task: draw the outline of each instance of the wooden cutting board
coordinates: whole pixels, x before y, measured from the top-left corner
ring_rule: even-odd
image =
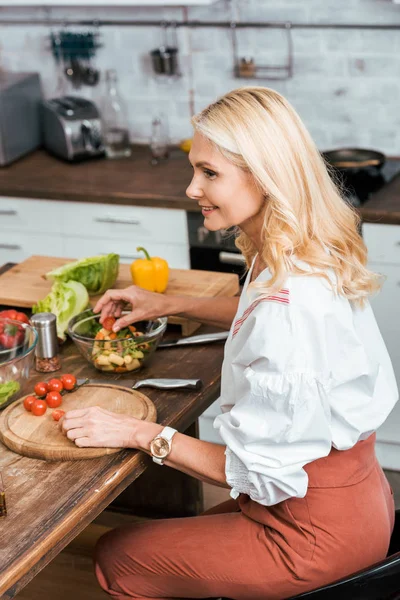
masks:
[[[36,416],[26,410],[23,406],[24,397],[12,404],[0,414],[0,440],[9,448],[17,453],[28,457],[54,461],[77,460],[97,457],[118,452],[120,448],[79,448],[61,432],[59,423],[54,420],[51,415],[53,409],[48,408],[44,416]],[[152,422],[156,422],[156,409],[152,401],[144,394],[126,387],[108,384],[88,384],[81,387],[76,391],[63,396],[63,402],[60,408],[65,411],[93,406],[99,406],[112,412],[120,414],[124,414]]]
[[[0,304],[15,307],[30,308],[49,293],[53,283],[42,278],[44,274],[75,259],[38,256],[30,257],[12,268],[0,276]],[[207,297],[220,296],[235,296],[239,289],[239,277],[235,274],[197,270],[171,269],[169,281],[165,294]],[[119,275],[114,288],[122,289],[132,285],[132,281],[128,264],[120,264]],[[181,325],[183,335],[189,335],[199,327],[199,323],[178,317],[170,317],[168,321],[173,324]],[[92,296],[90,300],[93,307],[96,303],[99,296]]]

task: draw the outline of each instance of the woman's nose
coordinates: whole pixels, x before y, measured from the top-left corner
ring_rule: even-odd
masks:
[[[195,177],[193,177],[189,185],[186,190],[186,195],[190,198],[195,200],[200,198],[203,197],[203,192],[201,188],[196,182]]]

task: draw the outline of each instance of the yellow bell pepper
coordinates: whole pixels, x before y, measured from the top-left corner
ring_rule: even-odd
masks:
[[[145,259],[138,259],[132,262],[130,266],[130,270],[133,283],[138,286],[149,291],[162,293],[166,290],[168,282],[169,272],[169,267],[167,261],[158,257],[150,257],[147,251],[142,247],[138,247],[137,251],[143,251],[145,255]]]

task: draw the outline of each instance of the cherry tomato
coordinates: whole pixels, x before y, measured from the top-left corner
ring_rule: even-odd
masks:
[[[31,411],[35,416],[42,416],[46,412],[47,408],[46,402],[44,400],[36,399],[35,400],[32,404]]]
[[[74,375],[70,374],[65,374],[61,376],[61,381],[65,390],[71,391],[76,385],[76,378]]]
[[[43,397],[49,392],[49,387],[47,383],[43,382],[38,382],[34,387],[35,394],[38,396]]]
[[[34,396],[27,396],[24,400],[23,404],[25,409],[30,412],[32,408],[32,404],[38,399]]]
[[[59,379],[53,378],[48,382],[48,386],[49,392],[61,392],[64,388],[62,381]]]
[[[116,320],[114,317],[109,316],[108,318],[107,316],[103,322],[103,328],[109,331],[111,331],[114,324],[115,324]]]
[[[65,413],[66,412],[60,409],[57,409],[52,412],[52,416],[55,421],[59,421]]]
[[[49,408],[56,408],[61,405],[62,401],[62,397],[60,393],[56,391],[50,391],[46,396],[46,401]]]

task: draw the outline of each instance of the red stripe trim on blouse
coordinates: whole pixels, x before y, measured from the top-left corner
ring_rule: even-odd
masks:
[[[253,302],[244,312],[242,316],[235,322],[232,337],[236,335],[244,322],[257,306],[262,302],[268,301],[269,302],[276,302],[282,304],[290,304],[289,289],[282,289],[276,294],[271,296],[265,297],[260,297]]]

